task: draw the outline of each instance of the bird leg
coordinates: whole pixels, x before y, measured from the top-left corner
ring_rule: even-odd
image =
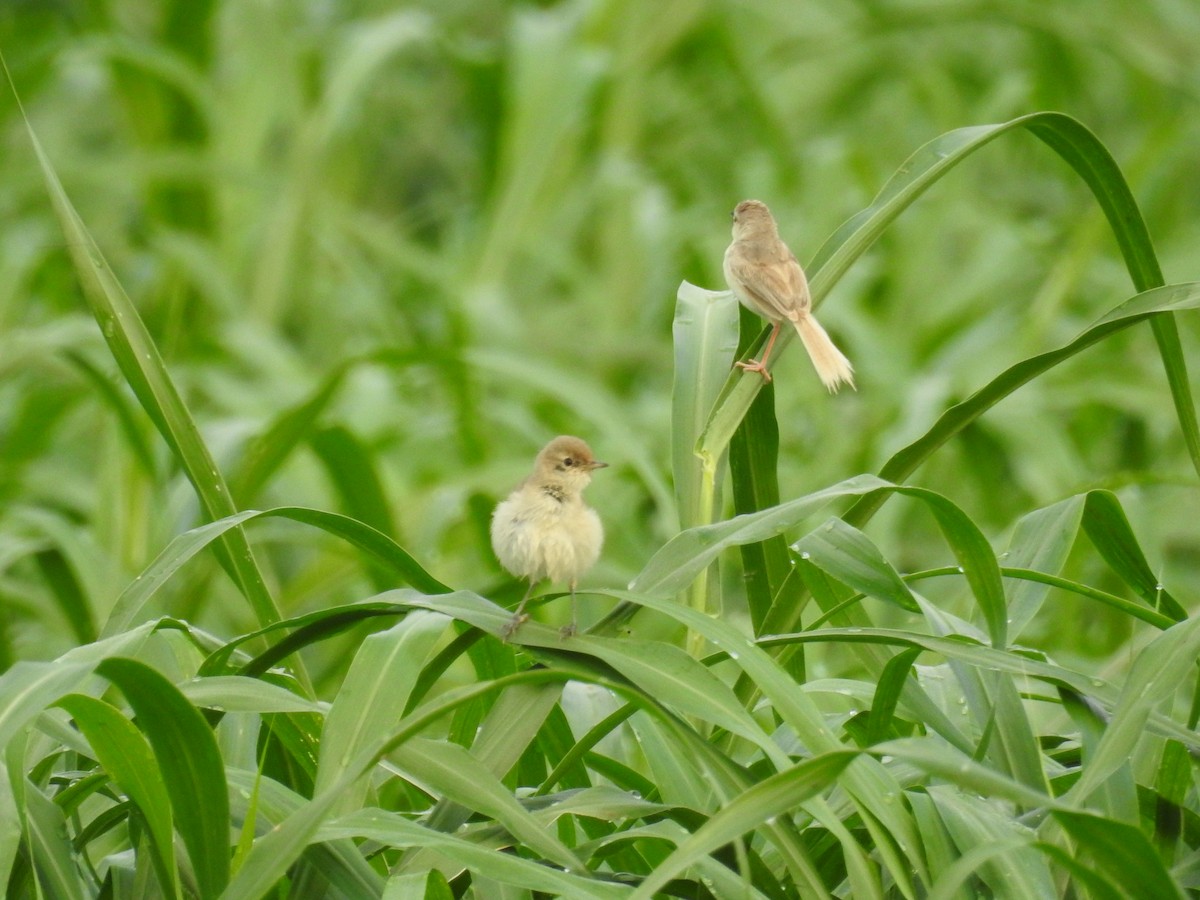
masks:
[[[733,362],[739,368],[743,368],[747,372],[756,372],[762,376],[764,382],[769,382],[771,373],[767,371],[767,362],[770,358],[770,348],[775,347],[775,338],[779,336],[779,330],[785,324],[781,322],[776,322],[767,339],[767,348],[763,353],[761,362],[755,359],[745,362]]]
[[[560,629],[560,638],[565,639],[571,637],[577,633],[577,618],[575,588],[576,586],[574,580],[570,584],[571,610],[571,622]]]
[[[502,628],[501,633],[502,640],[507,642],[512,635],[528,620],[529,616],[524,613],[524,609],[533,592],[536,582],[535,580],[531,579],[529,586],[524,596],[520,602],[513,616],[507,624]]]
[[[774,324],[761,360],[752,360],[745,362],[739,361],[734,364],[745,371],[760,373],[766,382],[772,381],[772,377],[766,366],[774,344],[783,322]]]

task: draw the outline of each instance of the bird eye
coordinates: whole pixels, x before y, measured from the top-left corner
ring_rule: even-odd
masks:
[[[575,466],[576,462],[572,457],[566,457],[563,461],[565,466],[570,467]]]

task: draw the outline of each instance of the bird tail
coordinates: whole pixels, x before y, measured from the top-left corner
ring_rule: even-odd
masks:
[[[794,324],[819,377],[827,389],[832,393],[837,391],[840,384],[844,382],[854,389],[853,369],[849,361],[834,344],[824,329],[811,313],[806,313],[794,320]]]

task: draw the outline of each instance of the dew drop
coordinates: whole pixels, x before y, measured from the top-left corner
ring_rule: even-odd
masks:
[[[958,567],[957,565],[957,571],[961,574],[965,574],[965,570],[963,566],[959,565]]]
[[[811,554],[807,551],[803,551],[800,555],[801,559],[806,560],[811,559]]]

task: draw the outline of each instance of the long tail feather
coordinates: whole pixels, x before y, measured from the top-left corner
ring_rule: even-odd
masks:
[[[826,332],[811,313],[806,313],[793,322],[820,378],[825,386],[831,393],[837,391],[840,384],[845,383],[854,389],[853,369],[849,361],[834,344]]]

